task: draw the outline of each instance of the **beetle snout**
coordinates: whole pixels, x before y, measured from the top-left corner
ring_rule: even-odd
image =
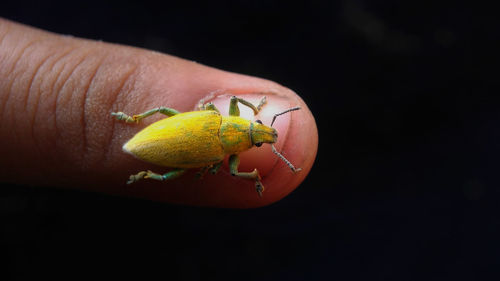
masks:
[[[267,127],[268,130],[265,133],[265,138],[264,136],[265,141],[263,142],[270,143],[277,143],[278,133],[276,129],[271,127]]]
[[[254,144],[269,143],[275,143],[277,140],[277,132],[274,128],[263,125],[258,123],[254,123],[253,126],[251,133],[252,137],[252,141]]]

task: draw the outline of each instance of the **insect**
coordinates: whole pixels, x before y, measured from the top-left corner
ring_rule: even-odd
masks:
[[[270,126],[266,126],[259,120],[251,121],[241,117],[238,105],[240,103],[252,109],[256,116],[266,103],[266,97],[262,98],[258,106],[235,96],[231,96],[228,116],[222,116],[217,108],[211,103],[201,104],[198,111],[187,112],[181,113],[171,108],[163,107],[152,109],[141,114],[130,116],[122,112],[113,112],[111,116],[128,123],[139,123],[143,118],[159,113],[169,116],[148,126],[138,133],[123,146],[123,150],[144,161],[173,169],[164,174],[158,174],[151,171],[142,171],[129,177],[127,184],[133,183],[145,178],[162,181],[174,179],[184,174],[187,169],[196,168],[201,168],[199,173],[200,177],[209,170],[214,175],[220,168],[226,155],[229,155],[229,168],[231,175],[255,181],[255,188],[260,197],[264,190],[258,170],[254,168],[253,172],[240,172],[238,168],[240,161],[238,154],[255,146],[259,147],[264,143],[269,143],[273,152],[290,167],[293,172],[298,172],[301,168],[296,168],[281,154],[277,151],[273,144],[277,141],[278,133],[272,126],[277,117],[283,114],[300,109],[300,107],[294,107],[281,112],[274,115]]]

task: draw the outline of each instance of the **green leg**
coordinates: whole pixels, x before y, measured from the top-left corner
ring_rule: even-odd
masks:
[[[239,112],[238,102],[250,108],[254,111],[254,115],[257,115],[262,108],[266,103],[266,97],[263,97],[259,103],[257,107],[256,107],[251,103],[250,102],[232,95],[230,102],[229,111],[229,115],[232,116],[240,116],[240,110]]]
[[[223,163],[223,161],[220,162],[213,165],[212,166],[210,169],[210,173],[214,175],[218,172],[221,167]]]
[[[131,184],[140,180],[144,178],[145,179],[149,178],[150,179],[161,181],[169,180],[174,179],[180,176],[185,173],[186,169],[174,169],[162,175],[153,172],[148,170],[149,171],[142,171],[134,175],[130,176],[128,182],[127,180],[127,184]]]
[[[209,102],[210,103],[207,103],[199,107],[200,110],[210,110],[217,111],[219,114],[220,112],[213,103]]]
[[[209,172],[214,175],[218,172],[222,165],[223,161],[220,162],[212,165],[211,165],[203,167],[195,174],[196,179],[202,179],[204,175],[205,175],[207,171],[211,171]]]
[[[111,113],[111,115],[116,117],[117,120],[122,120],[128,123],[132,123],[135,122],[137,123],[142,119],[157,113],[160,113],[169,116],[169,117],[175,115],[179,113],[177,110],[169,108],[164,107],[161,107],[153,109],[137,115],[130,116],[122,112],[115,112]]]
[[[239,164],[240,160],[239,161],[239,156],[235,154],[234,154],[230,156],[229,161],[229,166],[231,175],[241,177],[247,179],[255,180],[255,184],[256,190],[260,197],[262,197],[262,193],[264,190],[264,186],[262,185],[260,176],[257,169],[255,169],[251,172],[239,172],[238,169]]]
[[[195,178],[199,180],[201,180],[206,173],[210,168],[210,166],[204,166],[206,167],[203,167],[195,174]]]

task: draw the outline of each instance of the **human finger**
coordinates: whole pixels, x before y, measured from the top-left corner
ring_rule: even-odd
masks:
[[[39,185],[69,187],[185,204],[226,207],[257,207],[277,201],[290,192],[299,184],[312,165],[317,145],[317,134],[313,116],[300,98],[291,91],[271,81],[222,71],[189,61],[147,50],[57,35],[0,19],[0,111],[2,118],[0,125],[2,164],[1,179],[12,182]],[[137,113],[159,106],[167,106],[182,111],[191,111],[201,99],[213,98],[223,100],[223,96],[228,94],[235,95],[270,95],[270,104],[301,104],[304,110],[291,116],[278,146],[282,153],[305,170],[298,174],[284,174],[275,157],[257,156],[258,150],[253,150],[242,156],[241,169],[249,169],[251,164],[262,171],[266,190],[262,199],[247,187],[252,184],[247,181],[233,178],[226,172],[197,181],[189,175],[167,183],[143,181],[134,186],[124,186],[128,175],[143,170],[164,171],[164,168],[142,162],[121,151],[122,145],[139,130],[162,117],[154,116],[135,126],[118,122],[109,116],[111,112],[118,111]],[[309,128],[311,138],[305,143],[298,131],[300,127]],[[286,177],[287,184],[282,178],[277,183],[274,175]],[[277,122],[287,121],[281,118]]]

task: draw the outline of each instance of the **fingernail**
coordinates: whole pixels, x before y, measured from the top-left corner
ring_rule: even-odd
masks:
[[[267,102],[263,107],[261,111],[255,117],[253,110],[239,102],[238,106],[240,111],[240,117],[253,121],[257,120],[261,120],[264,125],[270,126],[272,120],[274,115],[296,105],[292,105],[289,99],[273,94],[245,94],[236,96],[246,100],[257,106],[263,97],[266,96]],[[240,154],[240,168],[242,171],[251,170],[257,167],[261,176],[263,177],[272,170],[273,167],[279,159],[271,150],[270,144],[264,144],[260,147],[254,147]],[[286,140],[288,131],[292,117],[291,114],[284,114],[276,118],[273,127],[278,131],[278,142],[274,144],[277,150],[280,152]],[[227,116],[229,111],[229,104],[232,94],[221,94],[204,102],[212,102],[219,110],[223,116]]]

